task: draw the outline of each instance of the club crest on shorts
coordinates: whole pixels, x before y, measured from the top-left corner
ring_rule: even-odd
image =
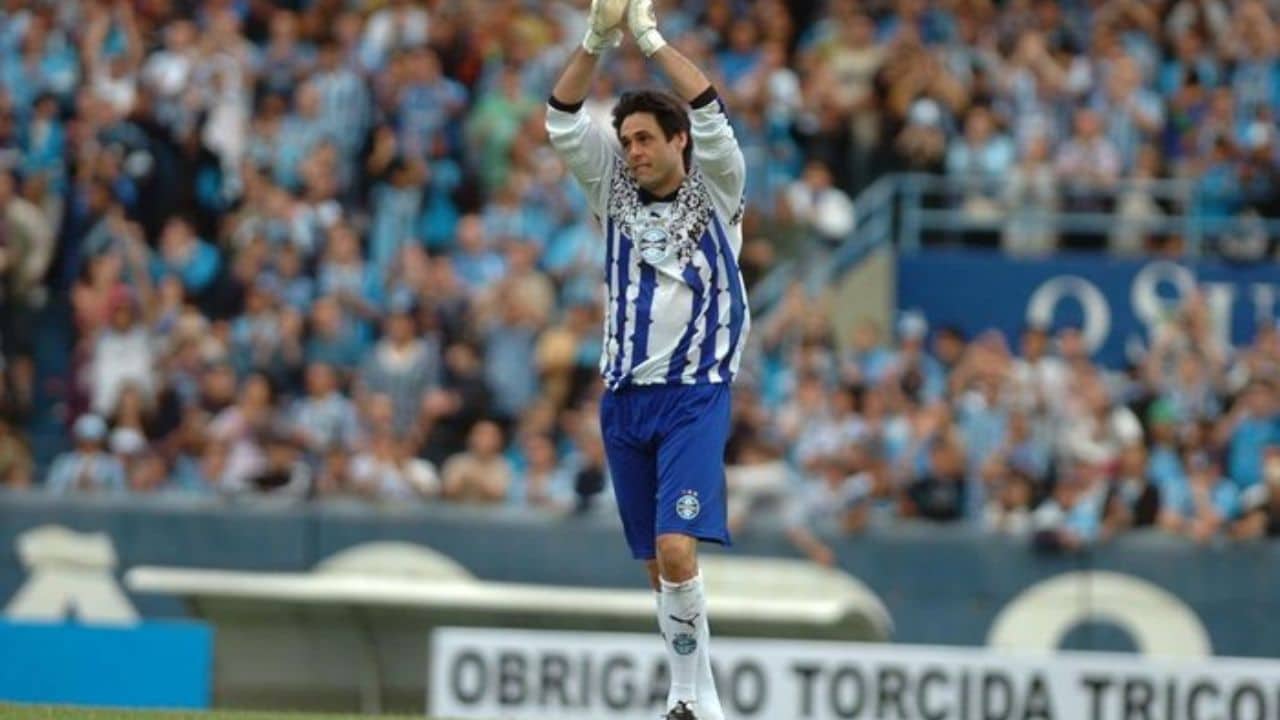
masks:
[[[687,656],[693,654],[697,648],[697,641],[694,635],[687,633],[679,633],[674,636],[671,644],[676,653],[682,656]]]
[[[667,258],[670,251],[670,237],[664,229],[656,227],[649,227],[640,231],[636,240],[642,259],[652,265],[660,263]]]
[[[686,490],[676,502],[676,511],[678,516],[682,519],[688,521],[695,519],[700,514],[700,502],[695,491],[691,490]]]

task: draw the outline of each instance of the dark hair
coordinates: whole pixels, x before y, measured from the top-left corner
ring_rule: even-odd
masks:
[[[649,89],[623,93],[613,110],[613,125],[616,132],[620,132],[623,121],[629,116],[636,113],[651,113],[663,132],[666,140],[670,141],[677,133],[684,133],[687,140],[683,153],[684,168],[687,172],[691,165],[693,142],[690,130],[690,121],[683,103],[674,95],[665,91]]]

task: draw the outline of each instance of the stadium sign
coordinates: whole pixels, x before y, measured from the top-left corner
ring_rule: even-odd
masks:
[[[1017,654],[983,649],[717,638],[715,644],[717,685],[728,717],[803,720],[1280,720],[1280,661],[1232,659],[1177,660],[1102,653]],[[432,636],[428,705],[431,714],[461,718],[650,720],[662,713],[668,679],[661,643],[649,635],[445,628]]]
[[[1280,266],[1270,263],[1243,265],[1215,261],[1187,262],[1127,260],[1096,256],[1064,255],[1045,258],[1014,258],[987,252],[936,250],[898,258],[898,308],[922,310],[934,327],[956,326],[973,335],[995,327],[1013,341],[1023,327],[1032,324],[1053,327],[1070,324],[1080,328],[1091,352],[1105,363],[1120,364],[1150,342],[1153,329],[1168,319],[1183,299],[1195,292],[1202,292],[1221,342],[1237,344],[1250,342],[1259,324],[1276,321],[1280,294]],[[982,278],[982,292],[974,292],[968,283],[954,282],[957,277]]]

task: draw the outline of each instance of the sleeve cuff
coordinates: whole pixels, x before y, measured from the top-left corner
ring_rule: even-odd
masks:
[[[709,85],[705,90],[689,102],[692,109],[697,110],[707,106],[718,99],[718,94],[714,85]]]
[[[575,103],[566,103],[558,99],[552,94],[548,100],[548,105],[552,108],[559,111],[574,114],[578,112],[584,105],[584,101],[579,101]]]

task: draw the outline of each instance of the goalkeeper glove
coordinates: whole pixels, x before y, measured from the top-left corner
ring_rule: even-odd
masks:
[[[667,44],[657,28],[657,23],[653,0],[631,0],[628,12],[628,21],[633,35],[642,51],[649,58]]]
[[[605,50],[619,45],[622,38],[621,26],[627,7],[627,0],[592,0],[588,18],[588,29],[582,43],[584,49],[588,54],[599,55]]]

